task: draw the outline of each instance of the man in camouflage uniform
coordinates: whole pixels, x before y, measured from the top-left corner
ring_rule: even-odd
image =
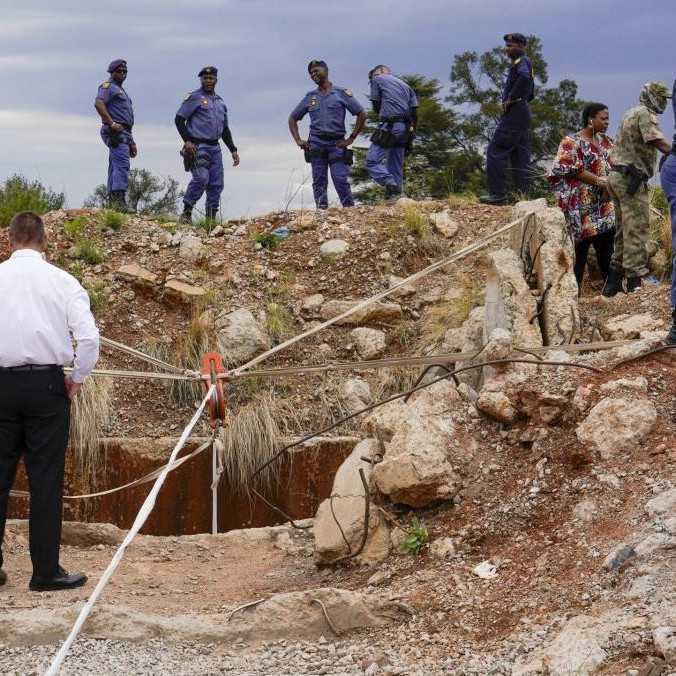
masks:
[[[639,105],[629,110],[622,119],[610,160],[612,167],[608,182],[608,189],[614,203],[616,218],[615,248],[608,277],[602,295],[610,297],[623,290],[623,280],[626,276],[626,292],[638,291],[643,282],[654,284],[658,281],[648,273],[646,247],[650,218],[648,182],[653,175],[658,151],[667,154],[671,152],[671,147],[659,127],[657,115],[663,113],[671,96],[671,91],[662,82],[649,82],[642,88]]]

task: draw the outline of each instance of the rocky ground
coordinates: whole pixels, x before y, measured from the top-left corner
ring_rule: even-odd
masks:
[[[197,674],[622,674],[642,676],[676,673],[676,490],[674,483],[676,412],[676,355],[672,352],[646,354],[661,342],[668,320],[665,285],[608,301],[599,295],[600,282],[589,278],[580,301],[570,293],[568,245],[548,238],[559,217],[548,209],[533,240],[541,262],[514,262],[507,235],[490,248],[503,253],[474,257],[395,298],[377,317],[338,327],[271,361],[274,366],[428,352],[482,352],[477,360],[498,359],[554,329],[581,341],[641,339],[629,345],[591,354],[566,354],[552,344],[545,358],[598,370],[568,366],[498,365],[464,375],[457,386],[448,380],[377,411],[352,427],[364,439],[337,473],[332,494],[305,531],[284,526],[208,536],[140,537],[132,545],[65,666],[64,673]],[[168,357],[196,315],[213,319],[211,338],[240,363],[276,340],[273,302],[287,309],[289,336],[336,312],[330,302],[362,298],[485,234],[512,217],[510,210],[456,201],[330,212],[322,222],[301,214],[279,214],[251,222],[230,224],[198,242],[166,225],[132,218],[121,232],[98,232],[95,213],[57,214],[49,218],[62,263],[77,267],[74,237],[61,230],[65,219],[85,217],[87,234],[106,250],[106,260],[87,267],[81,275],[90,286],[104,280],[99,317],[104,335],[136,346],[164,344]],[[26,593],[30,572],[24,521],[9,526],[4,549],[10,581],[1,592],[0,673],[42,673],[92,586],[62,594]],[[275,385],[274,394],[294,404],[304,429],[410,383],[413,376],[345,373]],[[169,406],[162,386],[117,384],[110,428],[120,434],[145,433],[186,420],[192,404],[184,399]],[[110,525],[72,524],[64,531],[64,564],[99,577],[124,534]],[[364,470],[371,492],[366,546],[356,559],[335,565],[330,562],[356,550],[363,532],[365,495],[357,471]],[[281,225],[292,233],[270,252],[252,238]],[[106,366],[142,366],[106,351]],[[257,390],[234,393],[234,405],[256,400]],[[259,343],[237,340],[240,319]],[[130,396],[154,401],[138,415]],[[537,303],[537,286],[552,279],[552,288]],[[191,287],[166,288],[172,277]]]

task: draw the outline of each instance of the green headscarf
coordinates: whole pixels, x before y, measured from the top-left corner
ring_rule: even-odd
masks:
[[[642,89],[640,95],[640,102],[648,108],[652,112],[656,114],[660,114],[664,112],[667,106],[668,99],[671,98],[671,91],[664,83],[657,81],[652,81],[645,84]]]

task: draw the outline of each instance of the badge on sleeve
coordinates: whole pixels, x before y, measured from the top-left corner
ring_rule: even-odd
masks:
[[[108,80],[100,85],[101,87],[102,88],[107,89],[109,88],[111,83]]]
[[[318,102],[316,97],[313,96],[310,100],[309,105],[310,107],[314,107],[317,106]]]
[[[352,97],[353,95],[352,91],[349,89],[344,89],[345,93],[348,97]]]

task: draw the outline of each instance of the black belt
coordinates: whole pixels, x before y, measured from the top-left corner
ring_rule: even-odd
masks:
[[[213,140],[202,139],[196,138],[191,138],[191,142],[196,145],[201,144],[212,145],[218,145],[219,141],[219,139]]]
[[[58,370],[62,370],[63,367],[55,364],[41,365],[43,364],[27,364],[23,365],[8,367],[0,367],[0,372],[20,372],[41,371]]]
[[[330,141],[335,140],[341,140],[344,138],[344,134],[336,134],[320,133],[312,134],[322,140]]]
[[[405,115],[396,115],[398,116],[383,117],[378,120],[382,123],[392,124],[399,123],[410,123],[410,117]]]

